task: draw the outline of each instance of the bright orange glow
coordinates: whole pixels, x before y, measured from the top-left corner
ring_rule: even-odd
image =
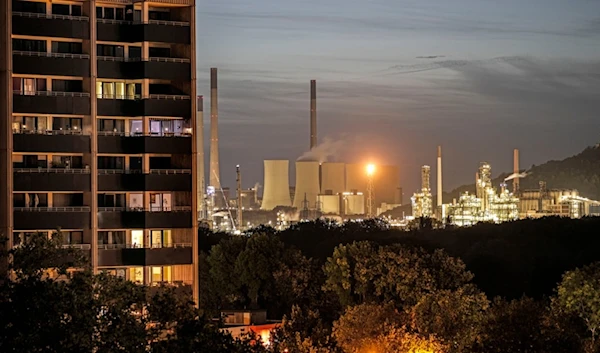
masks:
[[[372,175],[374,174],[376,168],[374,164],[368,164],[366,168],[367,175],[371,176]]]

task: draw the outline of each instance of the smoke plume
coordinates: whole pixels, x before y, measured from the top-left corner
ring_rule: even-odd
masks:
[[[311,150],[306,152],[297,159],[299,161],[317,161],[321,163],[331,161],[340,155],[344,150],[346,146],[347,142],[343,139],[333,139],[326,136],[321,143]]]
[[[522,179],[520,178],[524,178],[529,174],[526,172],[522,172],[524,173],[514,173],[504,179],[504,181],[509,181],[516,178]]]

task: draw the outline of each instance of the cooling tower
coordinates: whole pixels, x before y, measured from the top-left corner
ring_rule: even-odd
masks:
[[[306,208],[311,209],[316,209],[317,197],[320,193],[319,172],[319,162],[313,161],[296,161],[296,184],[294,202],[294,206],[299,210]],[[307,204],[304,202],[306,198]]]
[[[345,174],[345,163],[321,163],[321,193],[325,194],[329,189],[334,195],[346,191]]]
[[[272,210],[278,206],[291,206],[289,182],[289,160],[264,160],[264,189],[261,210]]]

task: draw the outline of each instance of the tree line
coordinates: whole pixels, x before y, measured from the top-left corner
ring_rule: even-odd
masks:
[[[1,255],[11,257],[13,279],[0,282],[0,352],[249,352],[350,353],[374,352],[600,352],[597,336],[600,328],[600,268],[596,234],[600,219],[571,220],[550,218],[497,225],[484,224],[469,228],[432,229],[422,226],[406,232],[390,228],[385,222],[374,220],[339,225],[325,221],[303,223],[281,232],[268,227],[258,227],[241,236],[214,233],[204,230],[199,233],[200,309],[170,287],[148,288],[105,274],[92,274],[76,251],[61,248],[60,233],[51,239],[44,236],[31,236],[21,246]],[[220,311],[235,308],[267,308],[270,318],[284,320],[267,343],[251,335],[236,339],[221,331]],[[47,268],[54,268],[55,276],[48,276]]]

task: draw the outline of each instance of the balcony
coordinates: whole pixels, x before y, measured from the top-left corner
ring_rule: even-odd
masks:
[[[125,42],[141,42],[145,41],[184,44],[191,44],[191,28],[188,22],[166,21],[157,21],[151,20],[145,23],[119,20],[113,20],[99,19],[97,25],[98,41]]]
[[[41,91],[31,92],[13,91],[13,112],[18,113],[43,114],[89,115],[90,115],[90,97],[89,93],[77,92],[63,92]]]
[[[192,228],[192,215],[190,207],[174,207],[169,211],[152,211],[141,209],[119,208],[99,208],[98,215],[98,227],[101,229],[129,229],[127,228],[158,229]]]
[[[156,95],[152,94],[147,97],[142,99],[126,99],[104,98],[98,98],[98,103],[97,108],[99,116],[124,116],[135,117],[139,116],[176,117],[189,118],[191,115],[191,104],[190,97],[185,95]]]
[[[113,57],[98,57],[98,78],[104,78],[127,79],[139,79],[146,78],[151,79],[182,80],[189,81],[191,78],[191,67],[189,59],[173,58],[149,58],[148,60],[132,59],[127,60],[123,58]]]
[[[134,247],[130,244],[103,245],[99,245],[99,266],[158,266],[171,265],[192,264],[192,249],[191,244],[170,244],[165,247],[142,248]]]
[[[79,229],[90,228],[90,207],[36,207],[32,208],[22,207],[13,207],[14,221],[14,230],[52,230],[60,228],[63,229]]]
[[[105,153],[128,154],[155,153],[178,154],[192,154],[192,140],[191,135],[174,135],[164,136],[124,135],[116,135],[112,134],[98,135],[98,153]]]
[[[13,51],[13,72],[16,74],[27,74],[48,75],[65,76],[90,77],[90,62],[89,55],[83,54],[49,53],[43,52]]]
[[[80,130],[78,133],[71,131],[57,131],[47,130],[41,131],[21,130],[17,132],[13,132],[13,150],[16,152],[54,152],[77,153],[90,153],[90,136],[82,135]]]
[[[49,192],[68,191],[91,191],[91,181],[89,169],[70,169],[48,168],[15,168],[13,171],[13,191],[45,191]]]
[[[98,181],[98,191],[192,191],[192,179],[191,170],[187,169],[174,169],[172,170],[151,170],[149,174],[144,174],[140,171],[110,170],[99,170]]]
[[[12,12],[12,33],[16,35],[42,36],[51,37],[71,38],[84,39],[89,39],[90,30],[88,17],[45,14],[20,12]]]

